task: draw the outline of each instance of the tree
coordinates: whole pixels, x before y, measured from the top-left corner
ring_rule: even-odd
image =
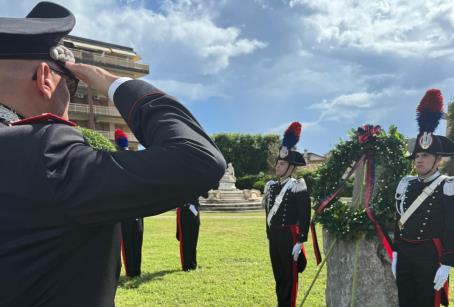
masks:
[[[262,172],[266,173],[270,171],[274,165],[274,161],[276,153],[281,141],[279,135],[244,134],[213,134],[212,138],[223,154],[227,162],[231,162],[234,166],[237,177],[254,174],[258,174]]]
[[[454,140],[454,104],[452,100],[448,105],[447,122],[448,130],[447,137],[452,140]],[[446,158],[446,159],[441,168],[442,172],[447,174],[448,175],[453,176],[454,174],[454,159],[450,158]]]

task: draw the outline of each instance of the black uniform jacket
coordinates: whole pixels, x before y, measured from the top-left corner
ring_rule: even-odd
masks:
[[[174,99],[145,82],[137,80],[131,80],[122,84],[114,94],[114,102],[136,137],[148,149],[141,151],[121,151],[114,153],[95,150],[88,146],[79,132],[72,127],[61,123],[6,126],[0,128],[0,306],[113,306],[119,267],[119,221],[140,216],[147,216],[159,214],[203,193],[218,182],[225,170],[225,161],[220,152],[188,110]]]
[[[267,235],[268,235],[270,227],[280,228],[292,225],[299,225],[300,234],[298,240],[300,242],[306,242],[309,228],[311,213],[310,197],[303,179],[299,179],[299,181],[294,180],[294,182],[285,193],[282,201],[276,213],[271,220],[271,225],[267,229]],[[271,181],[266,184],[264,200],[265,202],[266,216],[275,204],[275,200],[285,185],[287,181],[280,183],[277,181]]]
[[[427,198],[405,223],[403,229],[396,226],[395,231],[395,241],[394,248],[398,253],[399,247],[399,242],[406,241],[409,243],[415,243],[425,240],[430,240],[437,238],[441,240],[444,249],[441,261],[442,264],[454,266],[454,177],[448,177],[445,181],[441,182],[435,190],[433,194]],[[428,182],[424,182],[413,176],[407,176],[402,179],[396,191],[396,209],[400,212],[401,202],[405,212],[411,205],[416,198],[422,193],[423,189],[435,180],[437,176]],[[397,219],[401,218],[398,212]]]

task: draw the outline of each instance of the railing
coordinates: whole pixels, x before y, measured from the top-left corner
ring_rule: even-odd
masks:
[[[70,48],[76,58],[81,60],[81,62],[87,61],[91,63],[100,63],[113,65],[121,67],[125,67],[134,69],[142,71],[148,73],[149,71],[149,66],[146,64],[137,63],[133,61],[126,58],[117,57],[108,55],[105,55],[87,52],[71,48]]]
[[[114,132],[112,131],[108,131],[94,130],[97,132],[101,134],[107,138],[111,140],[113,140],[115,139]],[[126,133],[126,134],[128,137],[129,141],[134,142],[138,142],[138,141],[135,136],[131,133]]]
[[[70,103],[69,106],[69,110],[70,112],[83,113],[89,113],[89,106],[87,105],[82,104]]]
[[[98,106],[94,105],[93,108],[94,108],[94,112],[95,114],[104,115],[108,116],[121,117],[121,116],[118,110],[114,107],[110,107]]]
[[[109,107],[93,105],[93,110],[94,114],[101,115],[116,117],[121,117],[121,116],[118,110],[114,107]],[[84,104],[70,103],[69,106],[69,111],[71,112],[82,113],[86,113],[88,114],[90,112],[89,105]]]

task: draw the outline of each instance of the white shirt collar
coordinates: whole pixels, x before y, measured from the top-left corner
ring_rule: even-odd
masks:
[[[421,182],[427,183],[432,181],[441,175],[441,173],[437,170],[435,173],[430,176],[426,178],[420,177],[418,175],[418,180]]]

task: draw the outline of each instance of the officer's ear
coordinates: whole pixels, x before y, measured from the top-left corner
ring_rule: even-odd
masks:
[[[50,100],[56,87],[58,83],[53,76],[50,68],[47,63],[41,62],[37,68],[34,77],[33,75],[33,79],[36,83],[36,88],[38,91],[45,99]]]

